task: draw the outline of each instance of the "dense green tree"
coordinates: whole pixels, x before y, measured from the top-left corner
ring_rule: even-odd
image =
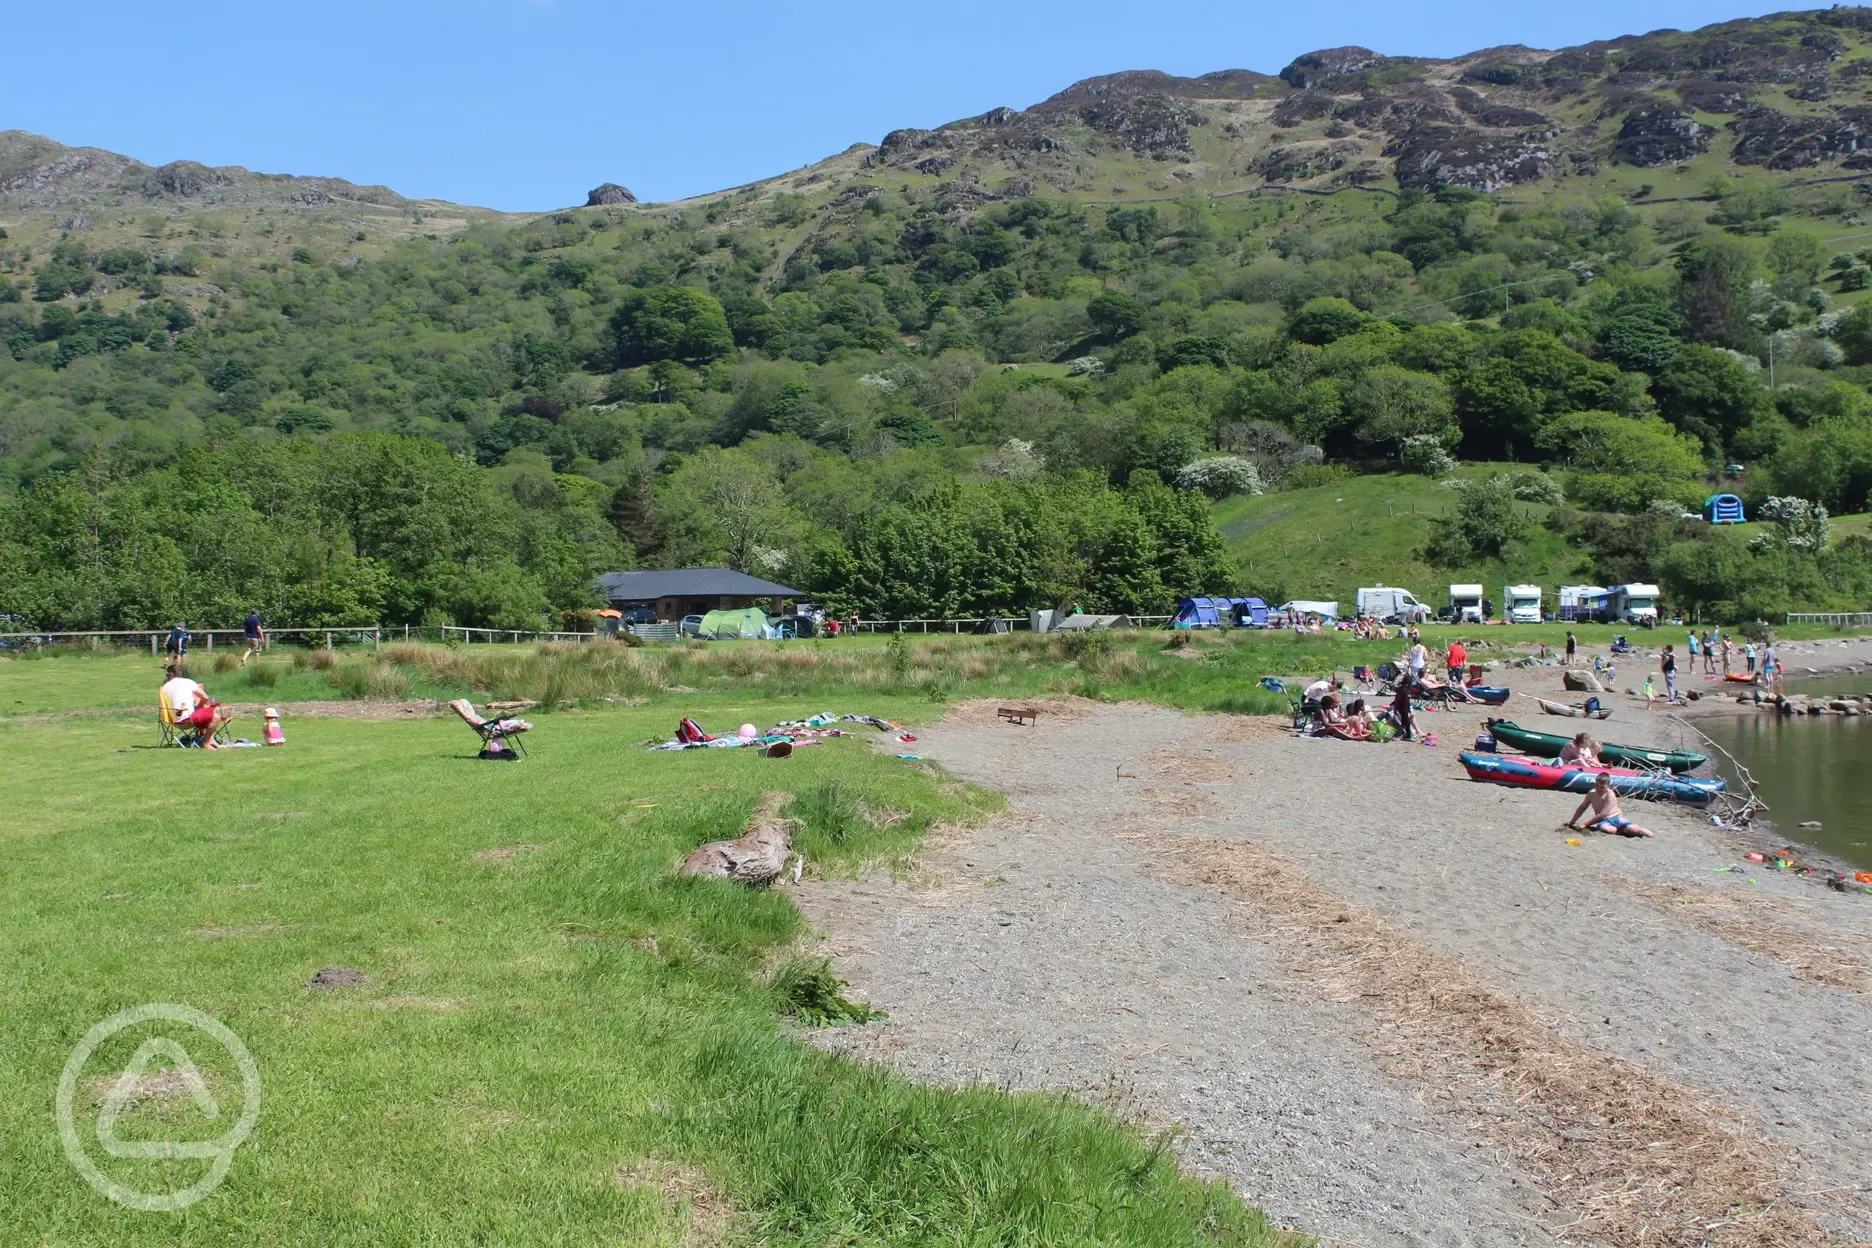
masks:
[[[732,355],[735,342],[720,301],[707,291],[684,286],[659,286],[625,293],[610,321],[619,365],[629,367],[665,360],[698,365]]]
[[[1088,301],[1085,312],[1097,332],[1108,341],[1116,342],[1136,334],[1143,328],[1148,318],[1148,308],[1136,297],[1123,292],[1107,290]]]
[[[1752,282],[1760,271],[1753,247],[1739,240],[1712,238],[1694,242],[1680,253],[1676,261],[1677,299],[1686,334],[1694,341],[1741,351],[1752,351],[1760,336],[1749,320]]]
[[[1639,511],[1658,499],[1685,505],[1701,500],[1703,464],[1696,441],[1659,418],[1635,419],[1603,411],[1569,412],[1549,422],[1538,437],[1542,446],[1573,470],[1568,495],[1585,506],[1612,511]]]

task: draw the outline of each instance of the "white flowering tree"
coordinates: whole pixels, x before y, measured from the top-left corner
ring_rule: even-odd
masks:
[[[1794,496],[1775,496],[1766,500],[1757,510],[1757,517],[1776,526],[1776,535],[1761,534],[1755,544],[1784,545],[1789,548],[1818,553],[1826,548],[1830,538],[1830,527],[1827,509],[1822,504]]]
[[[1214,500],[1235,495],[1259,495],[1264,491],[1259,472],[1253,462],[1239,456],[1225,455],[1194,460],[1177,471],[1173,482],[1178,489],[1198,491]]]

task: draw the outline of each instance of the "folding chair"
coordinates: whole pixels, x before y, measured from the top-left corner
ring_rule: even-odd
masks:
[[[486,719],[477,713],[467,698],[451,700],[449,707],[477,733],[483,743],[479,758],[513,761],[526,757],[526,750],[519,736],[531,729],[528,721],[505,717],[493,720]]]
[[[159,716],[158,725],[159,731],[158,748],[179,746],[178,733],[179,726],[174,716],[173,709],[165,698],[159,697]]]

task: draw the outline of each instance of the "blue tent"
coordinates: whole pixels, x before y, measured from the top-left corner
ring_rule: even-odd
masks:
[[[1229,600],[1200,597],[1183,599],[1179,603],[1171,627],[1179,629],[1201,629],[1222,627],[1224,618],[1230,607]]]
[[[1740,498],[1732,494],[1714,494],[1704,502],[1703,509],[1704,520],[1712,524],[1735,524],[1745,522],[1744,506]]]
[[[1236,627],[1246,627],[1263,628],[1267,627],[1269,610],[1266,603],[1259,598],[1247,597],[1229,599],[1232,623]]]

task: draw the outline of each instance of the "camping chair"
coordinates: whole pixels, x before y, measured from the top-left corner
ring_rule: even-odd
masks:
[[[483,743],[479,758],[515,761],[527,755],[519,736],[530,730],[531,724],[524,720],[504,717],[490,721],[476,713],[470,700],[463,698],[450,701],[449,705],[464,722],[474,729]]]
[[[159,747],[171,746],[193,748],[200,748],[200,732],[176,719],[172,708],[165,699],[159,698]],[[230,720],[224,718],[216,729],[213,740],[224,745],[231,739],[229,729]]]

